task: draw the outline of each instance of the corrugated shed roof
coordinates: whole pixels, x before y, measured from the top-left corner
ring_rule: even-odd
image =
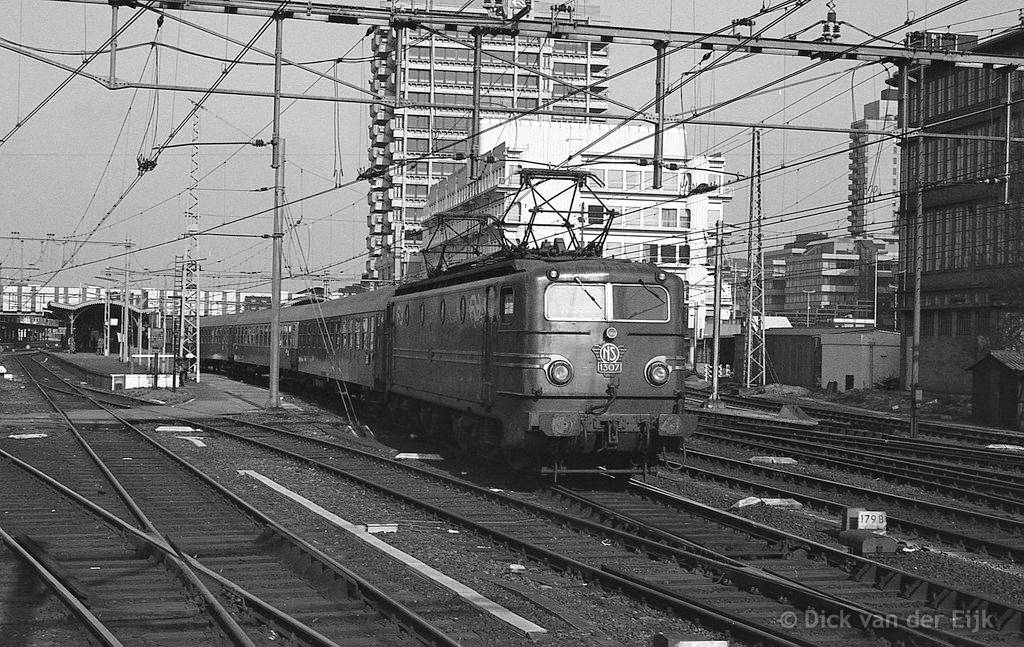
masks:
[[[1008,350],[992,350],[968,368],[967,370],[972,370],[980,364],[990,357],[1002,364],[1011,370],[1018,373],[1024,373],[1024,354],[1016,351]]]

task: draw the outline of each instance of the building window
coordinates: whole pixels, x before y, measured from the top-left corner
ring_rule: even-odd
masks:
[[[430,152],[430,143],[429,139],[415,138],[408,138],[407,140],[406,147],[409,152]]]
[[[678,210],[673,208],[661,208],[661,226],[667,228],[675,228],[678,224]]]
[[[687,243],[687,245],[680,245],[678,249],[679,250],[678,259],[679,264],[689,264],[691,251],[690,247]]]
[[[677,262],[676,251],[676,245],[660,245],[661,261],[663,263],[670,264],[674,264]]]
[[[659,259],[659,252],[658,245],[654,244],[646,244],[646,252],[644,260],[648,262],[657,263]]]
[[[642,178],[641,171],[637,170],[627,170],[625,173],[625,189],[629,191],[641,190],[641,180]]]
[[[623,187],[623,171],[616,169],[609,169],[607,172],[606,187],[611,190],[621,190]]]
[[[534,110],[538,108],[538,99],[529,97],[518,97],[516,100],[516,107],[520,109],[529,110]]]
[[[957,336],[971,336],[971,310],[959,310],[957,313]]]
[[[691,209],[682,209],[679,215],[679,219],[678,226],[682,228],[689,228],[692,226],[691,213]]]
[[[659,225],[659,215],[657,209],[651,207],[643,208],[642,217],[642,223],[644,227],[653,228],[657,228]]]
[[[952,327],[953,311],[939,311],[936,316],[937,324],[936,336],[951,336],[953,331]]]
[[[935,313],[932,311],[926,311],[921,313],[921,337],[934,336],[934,323]]]

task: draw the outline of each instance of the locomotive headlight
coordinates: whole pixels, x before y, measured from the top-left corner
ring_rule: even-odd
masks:
[[[557,269],[553,268],[547,270],[546,274],[547,278],[551,281],[556,281],[559,277],[559,273]]]
[[[548,364],[546,371],[547,377],[551,383],[557,386],[563,386],[569,383],[573,377],[573,371],[572,366],[566,359],[558,359]]]
[[[666,363],[659,361],[655,361],[648,365],[645,372],[647,381],[654,386],[664,386],[668,381],[671,371]]]
[[[658,283],[663,283],[667,280],[668,276],[666,272],[662,271],[660,271],[656,274],[655,278]]]

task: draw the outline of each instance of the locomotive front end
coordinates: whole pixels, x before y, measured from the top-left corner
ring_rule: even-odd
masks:
[[[612,454],[627,456],[648,455],[667,445],[675,445],[695,428],[695,418],[685,414],[684,401],[687,361],[685,289],[682,279],[648,264],[606,260],[560,266],[555,264],[533,279],[532,293],[537,295],[531,328],[537,331],[528,354],[537,360],[535,371],[528,371],[526,388],[534,397],[527,409],[529,430],[552,441],[560,458]]]

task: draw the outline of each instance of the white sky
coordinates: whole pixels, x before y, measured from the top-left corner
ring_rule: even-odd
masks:
[[[108,215],[119,194],[136,176],[136,155],[163,141],[199,95],[161,91],[155,109],[153,91],[107,90],[92,81],[76,78],[0,147],[0,235],[63,236],[91,231],[106,216],[93,239],[105,242],[131,239],[138,248],[173,240],[182,232],[189,173],[189,147],[169,149],[159,157],[158,166]],[[284,102],[283,135],[287,143],[287,198],[292,199],[334,186],[334,141],[340,141],[342,182],[350,182],[366,164],[368,105],[340,104],[337,130],[333,105],[315,101]],[[329,267],[333,285],[357,281],[364,264],[366,183],[359,183],[289,207],[290,222],[301,221],[286,240],[288,262],[298,269],[306,253],[311,268]],[[708,118],[848,126],[863,104],[876,98],[886,75],[881,65],[777,90],[718,110]],[[272,207],[272,192],[251,190],[273,185],[269,147],[203,146],[200,157],[200,210],[203,228]],[[109,7],[41,0],[5,0],[7,20],[0,27],[0,38],[34,47],[78,52],[97,48],[110,35]],[[580,0],[579,5],[597,6],[611,25],[714,31],[762,8],[761,0],[724,2]],[[847,196],[847,157],[842,153],[826,161],[775,176],[763,184],[765,213],[770,222],[786,211],[842,202]],[[727,98],[810,64],[808,60],[760,55],[703,75],[667,100],[669,112],[686,112]],[[9,131],[68,75],[64,72],[0,48],[0,74],[6,88],[0,95],[0,138]],[[201,113],[200,142],[236,142],[270,137],[271,99],[212,96]],[[286,20],[284,56],[298,62],[369,55],[366,28]],[[920,16],[945,4],[936,1],[836,0],[837,18],[873,35],[901,27],[890,39],[901,40],[908,11]],[[207,236],[201,243],[204,271],[270,274],[269,240]],[[987,33],[1019,24],[1017,9],[1002,0],[973,0],[913,28]],[[762,137],[764,170],[812,153],[846,146],[848,136],[773,130]],[[749,130],[691,125],[689,153],[723,152],[730,170],[741,173],[749,171]],[[207,87],[217,78],[223,64],[163,49],[158,51],[160,82]],[[0,283],[18,275],[23,251],[25,264],[52,271],[61,263],[61,246],[0,240]],[[216,57],[234,57],[240,48],[167,19],[161,30],[162,43]],[[121,266],[122,260],[104,260],[118,249],[90,244],[53,285],[98,284],[105,267]],[[179,17],[242,41],[249,40],[264,20],[183,11]],[[840,210],[769,228],[765,244],[775,245],[794,232],[845,229],[846,210]],[[611,83],[611,97],[636,107],[653,97],[653,64]],[[272,67],[238,66],[222,87],[272,90]],[[766,34],[779,37],[801,30],[826,17],[825,1],[815,0]],[[142,73],[149,46],[118,53],[120,79],[154,81],[154,62]],[[296,69],[285,69],[284,91],[333,96],[335,85]],[[132,255],[133,270],[169,268],[185,244],[177,242]],[[120,47],[154,39],[156,14],[144,14],[119,40]],[[610,74],[651,55],[650,48],[616,45]],[[270,211],[221,230],[238,234],[262,234],[271,231]],[[368,63],[338,64],[339,78],[366,88]],[[704,54],[700,51],[675,54],[669,62],[670,75],[676,79]],[[736,223],[746,219],[747,192],[738,186],[726,220]],[[802,79],[851,69],[852,62],[836,62],[817,67]],[[203,286],[253,287],[258,281],[209,278]],[[861,42],[867,38],[848,25],[843,27],[842,42]],[[99,56],[86,71],[106,75],[108,56]],[[273,51],[273,27],[256,44]],[[191,123],[173,141],[191,142]],[[76,66],[83,56],[50,56]],[[361,96],[357,91],[339,86],[340,96]],[[269,62],[267,57],[250,53],[243,60]],[[170,286],[169,279],[154,278],[146,284]],[[287,289],[305,288],[305,281],[291,281]],[[119,12],[122,23],[133,14],[125,7]],[[803,37],[816,38],[821,28],[813,27]],[[327,72],[330,63],[314,65]]]

